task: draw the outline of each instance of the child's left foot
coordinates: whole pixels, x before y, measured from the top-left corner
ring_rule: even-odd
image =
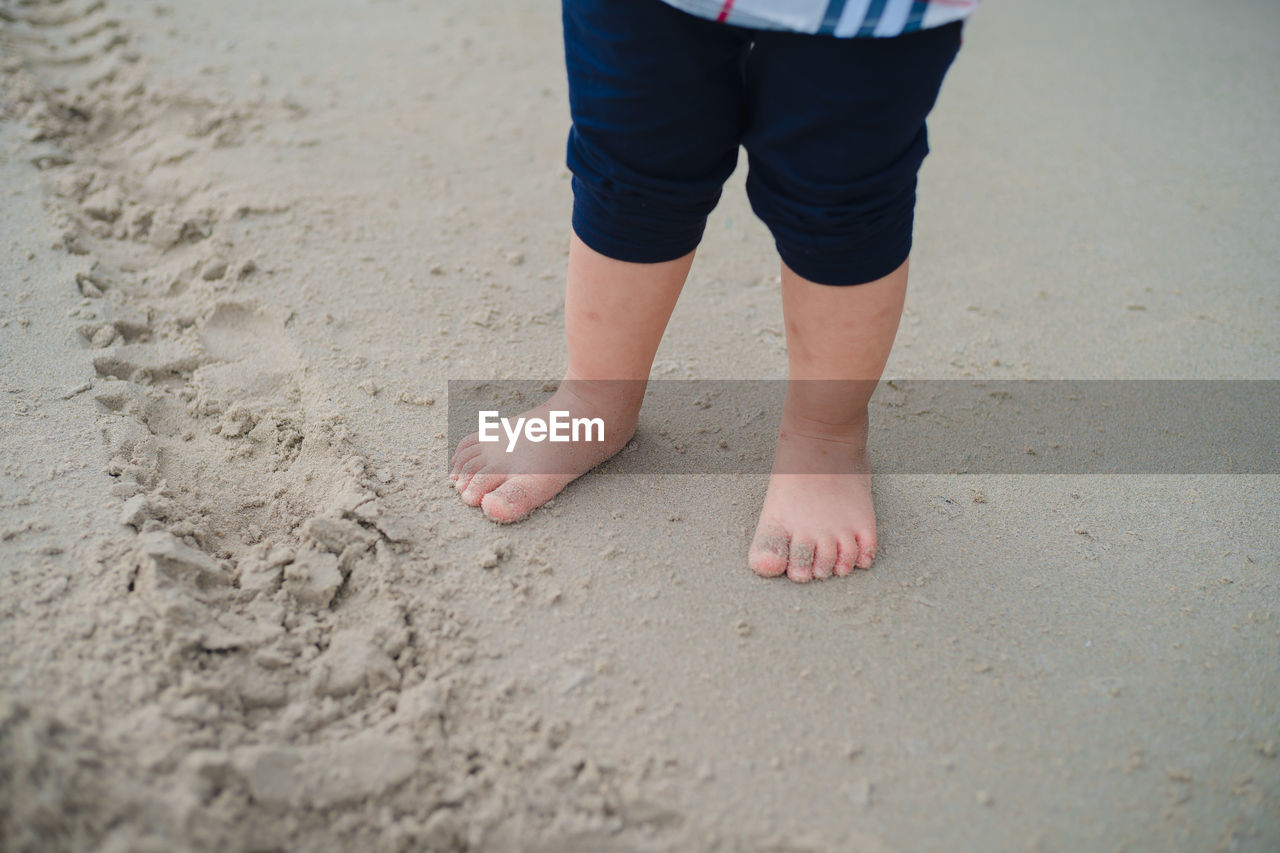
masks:
[[[760,575],[770,577],[785,574],[794,582],[848,575],[854,568],[869,569],[876,552],[875,519],[866,446],[866,421],[852,425],[806,423],[784,415],[768,490],[749,555],[749,566]]]

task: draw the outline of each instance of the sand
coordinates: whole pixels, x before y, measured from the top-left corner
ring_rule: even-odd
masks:
[[[0,1],[0,666],[0,847],[6,850],[1257,850],[1280,847],[1280,608],[1277,475],[884,476],[875,481],[882,549],[873,571],[804,586],[753,577],[743,559],[765,484],[759,475],[599,475],[580,481],[522,525],[497,528],[460,503],[445,479],[448,379],[556,377],[562,367],[561,294],[570,194],[562,157],[567,114],[555,3],[512,0],[473,5],[404,0],[187,3]],[[931,124],[933,152],[922,174],[912,288],[890,378],[1280,378],[1280,191],[1275,4],[989,2],[973,21]],[[746,203],[739,169],[714,219],[654,371],[662,378],[780,378],[785,372],[774,253]]]

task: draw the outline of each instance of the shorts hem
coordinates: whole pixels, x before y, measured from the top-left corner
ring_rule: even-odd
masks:
[[[865,253],[818,257],[777,247],[781,259],[791,270],[806,280],[825,286],[845,287],[869,283],[884,278],[899,268],[909,257],[913,241],[909,238],[891,249],[869,255]]]

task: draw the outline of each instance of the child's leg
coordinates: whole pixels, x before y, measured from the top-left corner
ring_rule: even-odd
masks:
[[[876,532],[867,449],[867,404],[887,360],[901,314],[907,283],[906,263],[879,280],[854,287],[833,287],[808,281],[783,264],[783,304],[788,347],[789,381],[771,480],[749,556],[751,568],[766,576],[785,574],[794,582],[847,574],[854,568],[869,568],[876,551]]]
[[[518,520],[559,493],[569,482],[617,453],[634,434],[645,385],[658,346],[692,262],[692,253],[672,261],[644,264],[613,260],[589,248],[575,235],[571,239],[565,307],[568,366],[564,380],[551,399],[523,415],[544,418],[553,410],[570,411],[573,417],[600,418],[605,423],[604,442],[522,443],[510,454],[502,443],[481,444],[474,434],[460,443],[454,458],[452,480],[467,505],[481,506],[488,517],[501,523]]]
[[[574,175],[574,213],[565,310],[569,360],[565,380],[552,399],[524,415],[544,418],[553,409],[605,420],[604,443],[521,444],[510,454],[502,444],[480,444],[474,434],[462,442],[455,455],[452,477],[464,500],[497,521],[515,521],[557,494],[567,483],[618,451],[632,435],[650,366],[710,212],[736,162],[738,143],[745,120],[742,68],[749,41],[741,31],[696,18],[654,0],[563,0],[565,47],[573,128],[567,158]]]
[[[877,547],[866,448],[866,405],[888,358],[905,296],[917,171],[927,152],[925,120],[959,44],[959,25],[892,39],[843,39],[761,32],[746,64],[750,123],[743,140],[751,162],[747,188],[754,208],[771,229],[783,260],[783,293],[790,377],[773,473],[748,562],[759,573],[806,581],[869,566]]]

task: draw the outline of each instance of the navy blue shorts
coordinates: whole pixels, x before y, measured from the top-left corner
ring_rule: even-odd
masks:
[[[961,42],[960,22],[893,38],[842,38],[740,28],[695,17],[654,0],[563,0],[564,39],[573,125],[568,142],[568,165],[574,176],[573,229],[584,243],[610,259],[651,264],[684,256],[695,249],[742,146],[748,154],[747,192],[754,211],[768,225],[784,263],[804,278],[824,284],[849,285],[877,280],[902,265],[911,247],[917,171],[928,151],[925,121]]]

